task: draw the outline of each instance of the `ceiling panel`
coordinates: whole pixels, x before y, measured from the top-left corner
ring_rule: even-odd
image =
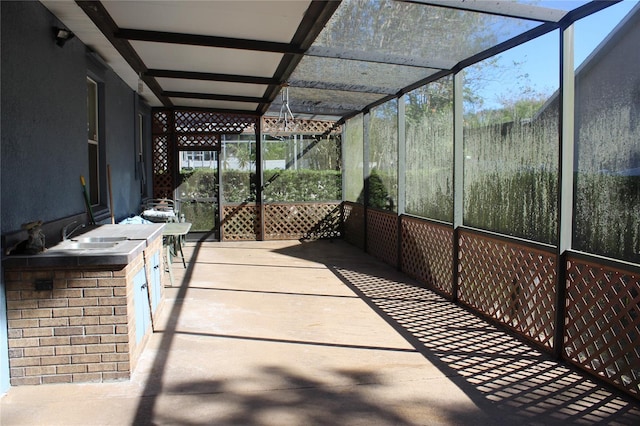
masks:
[[[284,55],[278,53],[260,52],[222,48],[149,42],[143,41],[130,41],[131,44],[148,68],[152,68],[176,70],[186,70],[199,72],[233,74],[240,75],[251,75],[263,77],[272,77]]]
[[[248,1],[244,0],[186,1],[146,1],[107,1],[102,3],[120,28],[139,29],[178,33],[208,35],[289,43],[297,29],[298,25],[311,1],[300,0],[292,1]]]
[[[257,103],[234,102],[200,99],[182,98],[175,97],[177,98],[171,98],[172,102],[176,105],[184,106],[188,107],[207,108],[230,110],[255,111],[258,105]]]
[[[225,82],[198,80],[177,79],[163,78],[156,78],[165,91],[169,91],[192,92],[210,94],[232,95],[262,97],[267,87],[266,85],[245,84]]]

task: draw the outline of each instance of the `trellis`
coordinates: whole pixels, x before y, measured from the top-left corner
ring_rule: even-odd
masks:
[[[221,150],[221,134],[256,133],[259,122],[263,133],[276,135],[294,134],[334,135],[342,130],[332,121],[295,119],[295,128],[282,129],[282,125],[277,118],[244,114],[224,113],[201,110],[183,110],[160,109],[154,110],[152,131],[153,141],[153,193],[155,198],[173,198],[176,170],[176,151]],[[340,235],[341,214],[340,203],[272,203],[260,205],[260,203],[224,204],[221,208],[221,240],[297,239],[333,238]]]

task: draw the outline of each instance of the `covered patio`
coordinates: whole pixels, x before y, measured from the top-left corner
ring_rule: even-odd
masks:
[[[627,425],[640,423],[640,405],[489,324],[345,242],[339,240],[301,243],[296,241],[201,243],[187,244],[188,269],[176,268],[177,287],[169,289],[154,324],[154,330],[130,382],[14,387],[0,402],[2,425],[125,425],[205,424],[226,425],[432,425],[594,424]]]
[[[58,243],[67,226],[114,223],[138,215],[145,200],[173,198],[179,216],[193,224],[186,243],[187,265],[173,264],[176,287],[167,287],[151,332],[141,331],[138,366],[97,361],[76,367],[72,351],[99,350],[101,336],[79,349],[59,336],[76,332],[80,341],[99,325],[113,334],[133,333],[136,322],[88,324],[104,318],[82,318],[102,299],[52,300],[45,291],[66,293],[74,278],[38,288],[38,271],[20,270],[8,279],[3,268],[0,296],[0,389],[3,421],[9,423],[86,423],[87,417],[106,424],[391,424],[638,423],[640,386],[640,130],[640,6],[637,1],[527,1],[412,0],[144,2],[42,0],[38,2],[2,2],[2,246],[26,234],[21,224],[40,220],[48,244]],[[86,384],[126,376],[130,382]],[[78,396],[91,401],[85,408],[75,405]],[[78,175],[87,194],[80,198]],[[62,309],[72,317],[55,318]]]

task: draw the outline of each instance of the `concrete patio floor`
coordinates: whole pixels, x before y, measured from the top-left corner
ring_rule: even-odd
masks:
[[[155,321],[155,329],[130,381],[95,384],[69,384],[13,387],[0,401],[0,425],[407,425],[640,424],[640,404],[564,366],[418,285],[410,279],[342,241],[286,242],[187,243],[187,270],[175,260],[175,287],[167,289],[166,299]]]

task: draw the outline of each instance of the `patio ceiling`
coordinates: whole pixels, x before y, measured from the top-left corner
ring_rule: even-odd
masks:
[[[132,89],[136,90],[153,106],[200,108],[274,116],[278,116],[282,108],[281,89],[288,86],[289,106],[295,117],[337,120],[348,117],[449,73],[551,30],[614,2],[556,1],[407,0],[281,1],[76,1],[42,0],[43,4],[100,58],[111,66]]]

